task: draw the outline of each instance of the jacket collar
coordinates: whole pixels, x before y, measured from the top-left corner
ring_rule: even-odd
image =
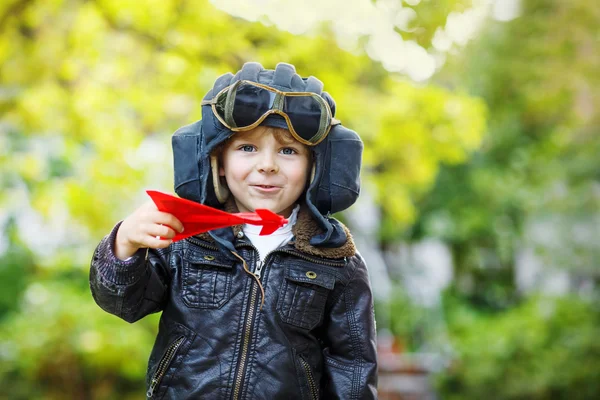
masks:
[[[309,255],[335,259],[354,256],[356,252],[354,241],[347,227],[341,224],[347,236],[347,240],[341,247],[333,248],[315,247],[310,244],[310,240],[313,236],[323,232],[310,213],[306,205],[301,204],[296,223],[291,230],[295,237],[288,243],[294,246],[296,250]],[[229,213],[235,213],[239,212],[234,200],[230,197],[224,205],[223,210]],[[205,241],[214,243],[214,240],[207,232],[194,236]],[[233,232],[236,237],[242,230],[242,224],[232,226]]]

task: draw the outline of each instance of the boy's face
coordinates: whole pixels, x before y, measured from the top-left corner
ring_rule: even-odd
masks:
[[[310,157],[308,148],[295,140],[289,135],[276,134],[276,130],[260,126],[252,130],[234,134],[225,147],[221,155],[219,174],[225,177],[227,184],[240,212],[252,212],[256,209],[266,209],[286,217],[290,215],[307,182],[309,164]]]

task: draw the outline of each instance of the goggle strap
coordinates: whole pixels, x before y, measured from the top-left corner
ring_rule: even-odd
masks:
[[[275,110],[283,111],[284,108],[285,96],[279,93],[276,93],[275,96],[272,107],[272,109],[277,109]]]
[[[321,112],[320,117],[319,124],[319,128],[316,134],[307,141],[312,143],[316,143],[320,142],[323,137],[328,134],[330,129],[330,125],[332,124],[332,120],[330,116],[330,112]],[[323,111],[329,110],[328,105],[324,99],[317,95],[313,96],[322,107]]]
[[[328,116],[327,114],[322,112],[321,115],[319,123],[319,128],[317,134],[310,138],[308,141],[312,143],[317,143],[321,141],[322,137],[326,135],[329,131],[329,125],[330,125]]]
[[[227,93],[227,97],[225,102],[224,115],[225,122],[232,128],[236,128],[238,127],[233,117],[233,113],[237,88],[241,85],[238,83],[243,81],[237,81],[235,84],[231,85]]]
[[[326,113],[322,112],[321,113],[319,128],[319,131],[317,132],[326,132],[330,124],[330,120],[328,115]]]

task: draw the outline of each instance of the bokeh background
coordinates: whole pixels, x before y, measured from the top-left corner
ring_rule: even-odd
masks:
[[[253,0],[194,1],[190,0],[5,0],[0,3],[0,399],[139,399],[145,394],[143,379],[158,320],[157,314],[131,325],[104,312],[94,304],[88,285],[89,262],[95,245],[113,226],[146,200],[145,188],[174,192],[170,137],[177,128],[200,119],[200,100],[219,74],[238,70],[245,61],[257,61],[272,69],[280,60],[294,64],[301,76],[316,75],[338,103],[338,118],[360,134],[365,143],[361,201],[339,216],[352,228],[360,250],[368,261],[375,294],[380,363],[381,399],[600,399],[600,4],[590,0]]]

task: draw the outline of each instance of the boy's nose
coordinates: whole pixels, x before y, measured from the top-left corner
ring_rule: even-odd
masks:
[[[279,170],[279,168],[273,157],[269,155],[265,155],[265,156],[261,158],[256,168],[260,171],[258,172],[271,173],[277,173]]]

